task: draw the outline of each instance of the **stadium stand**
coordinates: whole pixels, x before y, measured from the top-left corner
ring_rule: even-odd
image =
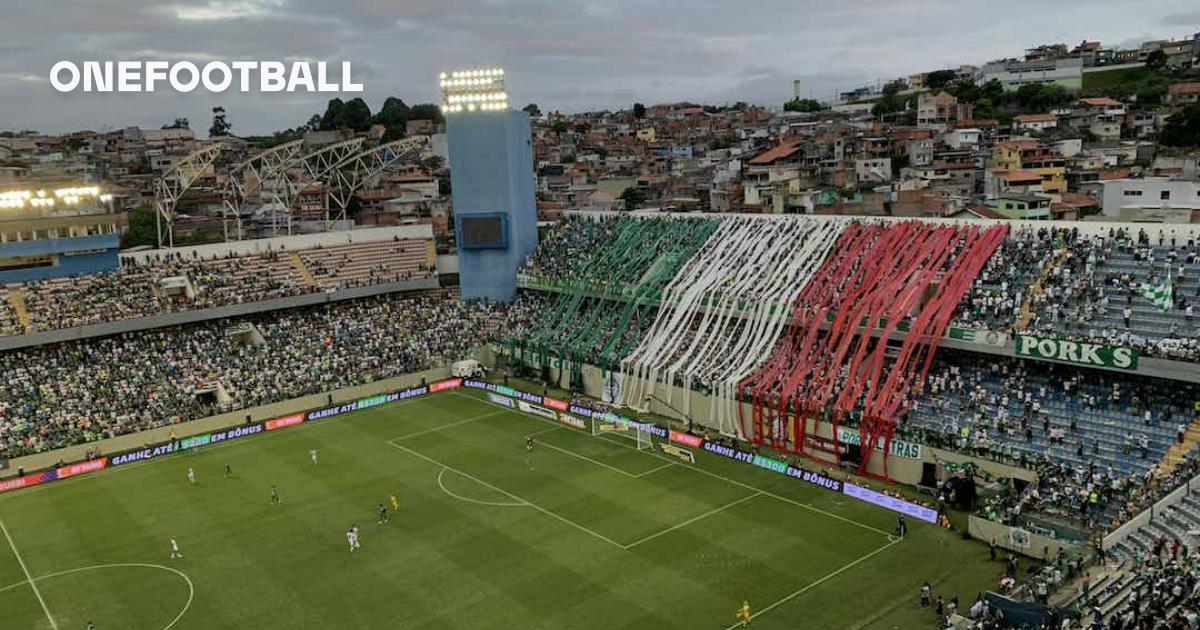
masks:
[[[633,376],[635,385],[623,391],[625,405],[644,408],[644,400],[655,393],[658,382],[686,387],[701,386],[715,394],[714,401],[721,428],[728,433],[735,431],[737,383],[766,358],[786,326],[791,304],[819,268],[844,226],[837,221],[766,221],[745,218],[724,220],[706,243],[664,290],[663,306],[641,342],[623,361],[622,372]],[[672,386],[660,392],[670,404]],[[684,413],[689,412],[687,396],[681,402]]]
[[[431,243],[414,239],[407,239],[372,243],[344,245],[324,248],[316,248],[297,252],[300,258],[313,275],[318,286],[324,289],[335,289],[397,281],[430,276],[435,270],[430,247]]]
[[[1041,363],[944,350],[938,355],[916,403],[904,419],[903,427],[914,431],[928,443],[970,452],[1009,463],[1032,465],[1047,457],[1079,468],[1094,466],[1121,474],[1140,473],[1161,459],[1195,418],[1191,403],[1200,392],[1193,384],[1092,371],[1050,363]]]
[[[125,260],[120,269],[68,278],[55,278],[11,285],[5,291],[22,293],[35,331],[54,330],[173,312],[261,301],[308,293],[435,276],[429,253],[429,242],[421,239],[397,239],[390,241],[351,244],[300,250],[295,252],[267,251],[262,253],[205,257],[195,254],[172,253]],[[171,293],[164,290],[164,281],[185,279],[188,290]],[[0,334],[20,334],[20,327],[0,324]],[[0,323],[4,321],[5,310],[0,310]],[[307,281],[307,275],[316,276],[312,282]]]
[[[551,354],[561,358],[576,369],[585,361],[616,368],[637,342],[642,330],[650,323],[665,286],[717,228],[718,220],[626,218],[568,219],[554,229],[527,262],[523,275],[526,283],[536,283],[556,291],[558,295],[541,308],[533,309],[527,303],[517,310],[526,320],[520,324],[524,336],[503,335],[500,341],[528,356],[538,357],[544,369],[550,365]]]
[[[445,291],[420,295],[390,295],[284,312],[273,312],[238,320],[215,320],[191,326],[159,329],[70,343],[50,345],[0,354],[0,379],[7,384],[0,391],[0,457],[9,458],[133,432],[234,409],[244,408],[415,371],[463,358],[494,331],[490,308],[449,299]],[[260,347],[240,342],[228,332],[238,323],[253,324],[265,341]],[[226,403],[201,402],[197,393],[204,383],[219,383],[230,397]]]

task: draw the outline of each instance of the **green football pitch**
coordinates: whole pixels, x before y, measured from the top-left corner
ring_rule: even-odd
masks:
[[[807,484],[702,452],[693,465],[636,447],[636,442],[613,435],[598,436],[490,404],[471,392],[435,394],[0,496],[0,629],[81,629],[93,620],[98,630],[472,628],[606,629],[729,628],[742,601],[752,604],[754,628],[933,627],[934,619],[915,605],[921,582],[969,601],[1000,574],[981,545],[962,541],[954,533],[911,520],[907,539],[893,539],[894,513]],[[377,505],[395,495],[401,506],[387,524],[377,524]],[[350,554],[345,533],[354,524],[361,530],[361,549]],[[170,559],[169,539],[176,538],[184,558]],[[269,486],[277,486],[282,505],[269,505]],[[527,452],[523,437],[533,433],[537,446]],[[319,464],[310,463],[309,450],[318,449]],[[196,484],[187,481],[187,468],[196,470]]]

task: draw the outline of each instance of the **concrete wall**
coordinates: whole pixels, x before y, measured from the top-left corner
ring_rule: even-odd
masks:
[[[324,406],[331,394],[335,402],[350,401],[380,393],[415,386],[424,379],[429,382],[449,377],[451,371],[447,365],[429,370],[336,390],[329,394],[323,393],[310,395],[281,402],[226,413],[131,434],[14,459],[10,461],[8,469],[0,470],[0,479],[15,476],[19,467],[27,472],[50,467],[61,461],[71,462],[85,459],[87,451],[98,449],[104,454],[120,452],[147,444],[168,441],[172,432],[179,438],[211,432],[245,423],[247,414],[255,421],[269,419]]]
[[[147,250],[121,254],[122,259],[141,262],[154,259],[168,253],[190,257],[194,255],[203,258],[223,257],[233,255],[241,256],[264,253],[270,251],[291,251],[356,243],[387,241],[395,238],[408,239],[433,239],[432,225],[426,224],[411,225],[395,226],[288,236],[181,247]]]
[[[1069,550],[1074,549],[1075,545],[1068,542],[1043,536],[1026,530],[1019,530],[1023,533],[1018,539],[1023,538],[1027,534],[1028,546],[1021,546],[1015,542],[1012,532],[1019,529],[970,514],[968,521],[968,533],[974,538],[989,543],[994,540],[997,546],[1016,553],[1043,560],[1055,557],[1061,549]]]
[[[1181,502],[1185,496],[1200,488],[1200,475],[1193,478],[1158,501],[1153,505],[1125,523],[1105,537],[1102,544],[1105,550],[1110,550],[1139,529],[1150,523],[1156,515],[1162,514],[1166,509]]]
[[[249,303],[159,315],[23,335],[0,337],[0,351],[68,341],[73,341],[128,332],[172,326],[228,317],[248,316],[255,313],[317,305],[390,293],[438,288],[438,280],[426,278],[344,289],[332,292],[321,292]]]

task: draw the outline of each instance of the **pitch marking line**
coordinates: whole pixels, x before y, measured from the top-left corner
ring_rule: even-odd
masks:
[[[655,472],[676,466],[678,464],[671,462],[637,474],[633,477],[640,478],[646,476]]]
[[[404,440],[426,434],[440,431],[444,429],[473,422],[504,413],[504,411],[497,411],[470,417],[457,421],[440,425],[435,427],[406,434],[392,439],[396,441]]]
[[[461,470],[448,465],[435,459],[389,440],[389,445],[433,464],[449,470],[522,503],[544,514],[593,536],[613,546],[624,549],[623,545],[587,527],[531,502],[521,497],[489,483]]]
[[[28,569],[13,540],[2,519],[0,519],[0,530],[2,530],[8,542],[26,577],[28,583],[31,587],[39,602],[42,609],[54,630],[58,630],[58,626],[55,620],[51,614],[43,597]]]
[[[448,489],[444,484],[443,476],[450,468],[443,468],[439,473],[437,479],[437,483],[444,493],[454,498],[467,502],[481,505],[499,507],[525,507],[529,505],[525,502],[495,502],[475,499],[459,495]]]
[[[799,596],[865,561],[886,550],[899,542],[898,538],[889,542],[851,562],[833,571],[751,615],[750,619],[752,620],[789,601]],[[741,627],[741,622],[729,626],[726,630],[734,630]]]
[[[16,491],[0,494],[0,502],[19,496],[25,496],[51,487],[62,487],[63,484],[80,482],[85,480],[105,478],[123,471],[139,469],[165,460],[167,456],[134,462],[114,468],[107,468],[95,474],[77,476],[57,481],[52,484],[42,484]],[[387,409],[418,402],[427,402],[432,399],[425,397],[416,397],[389,403],[383,407],[376,407],[350,412],[354,414],[368,414],[380,409]],[[265,432],[253,438],[233,441],[225,441],[204,446],[202,452],[255,442],[254,438],[275,434],[275,432]],[[289,429],[285,434],[290,435],[315,427],[337,426],[339,424],[333,420],[315,422],[306,422]],[[199,448],[170,454],[170,456],[179,456],[201,452]],[[478,399],[473,399],[477,402],[485,402]]]
[[[187,575],[178,569],[158,564],[138,563],[117,563],[86,566],[49,574],[34,578],[33,582],[94,570],[116,568],[150,568],[164,570],[175,574],[184,580],[189,590],[188,598],[182,609],[171,622],[166,625],[162,630],[170,630],[188,611],[194,600],[195,589],[193,583]],[[26,580],[0,588],[0,593],[22,586],[31,582]]]
[[[187,614],[188,608],[192,608],[192,600],[196,599],[196,587],[192,583],[192,578],[187,576],[184,571],[159,564],[133,563],[119,563],[117,564],[96,564],[89,566],[81,566],[77,569],[69,569],[50,574],[35,577],[32,581],[36,582],[66,575],[81,574],[85,571],[94,571],[100,569],[159,569],[172,572],[182,578],[187,585],[187,600],[184,605],[184,610],[179,611],[169,624],[163,626],[163,630],[170,630]],[[26,580],[0,588],[0,593],[28,584],[30,580]]]
[[[763,495],[759,492],[756,492],[721,506],[672,526],[653,534],[647,536],[632,543],[625,545],[625,549],[629,549],[691,524],[749,500]]]
[[[687,470],[691,470],[749,490],[760,492],[765,495],[855,526],[875,532],[889,538],[893,537],[891,533],[877,528],[784,496],[769,492],[696,466],[682,466]],[[646,455],[673,464],[679,463],[652,451],[644,451],[624,443],[598,436],[607,442],[642,453]],[[503,407],[501,405],[456,392],[452,392],[451,395]],[[522,414],[523,417],[547,423],[553,423],[549,420],[529,414]],[[509,410],[520,413],[516,410]]]
[[[540,442],[538,446],[547,447],[573,457],[584,460],[596,465],[616,472],[630,478],[638,478],[641,474],[634,474],[584,455],[576,453],[568,449],[556,446],[547,442]]]

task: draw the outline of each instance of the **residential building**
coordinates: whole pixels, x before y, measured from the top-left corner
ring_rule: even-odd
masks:
[[[1200,103],[1200,81],[1173,83],[1169,89],[1167,97],[1167,103],[1174,105],[1186,105]]]
[[[1159,178],[1121,179],[1101,182],[1102,190],[1102,216],[1111,220],[1188,223],[1200,214],[1200,182]]]
[[[918,97],[916,121],[919,128],[932,128],[944,130],[954,125],[960,120],[971,119],[973,110],[971,104],[961,103],[952,95],[942,90],[936,94],[924,93]]]
[[[1066,170],[1066,158],[1047,145],[1035,139],[1022,138],[997,143],[993,155],[996,167],[1009,171],[1024,171],[1037,174],[1041,179],[1041,192],[1059,194],[1067,191]]]
[[[1015,90],[1026,84],[1055,84],[1073,92],[1082,89],[1083,60],[1079,58],[1062,58],[1060,59],[1041,59],[1029,61],[1007,60],[994,61],[984,65],[981,71],[981,81],[999,80],[1007,91]]]
[[[1010,193],[1002,194],[998,199],[995,211],[1007,218],[1017,220],[1049,220],[1051,216],[1051,198],[1043,195],[1028,193]]]
[[[1028,114],[1015,116],[1013,120],[1013,128],[1014,132],[1026,131],[1024,132],[1042,133],[1058,127],[1058,116],[1048,113],[1041,114]]]

